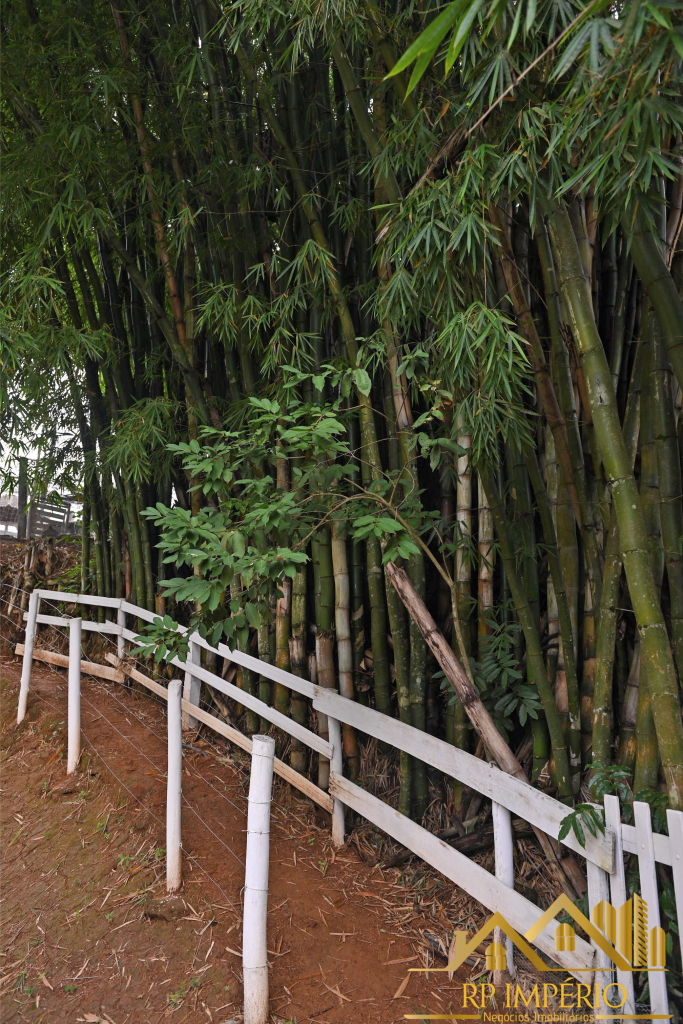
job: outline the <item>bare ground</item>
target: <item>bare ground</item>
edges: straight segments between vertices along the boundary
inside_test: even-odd
[[[105,1020],[113,1024],[232,1020],[241,1008],[241,889],[243,884],[248,760],[238,751],[196,740],[197,750],[185,750],[183,781],[184,885],[179,897],[165,898],[165,715],[160,705],[130,688],[82,678],[83,755],[80,772],[68,779],[65,774],[66,674],[34,663],[28,717],[19,729],[14,725],[21,663],[7,658],[0,666],[2,795],[2,978],[0,990],[2,1024]],[[409,967],[423,967],[430,943],[447,941],[454,924],[471,929],[482,913],[458,888],[420,868],[404,875],[363,862],[373,853],[360,828],[342,851],[333,851],[327,826],[318,822],[312,806],[278,782],[272,813],[269,933],[271,1003],[274,1021],[389,1024],[411,1013],[459,1013],[463,979],[408,974]]]

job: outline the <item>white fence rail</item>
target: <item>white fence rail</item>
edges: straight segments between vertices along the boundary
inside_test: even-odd
[[[214,648],[196,632],[189,637],[192,656],[185,664],[174,658],[168,661],[186,674],[180,706],[185,724],[203,723],[245,751],[252,753],[253,742],[236,729],[199,707],[201,681],[253,711],[331,762],[329,794],[276,758],[273,771],[331,813],[334,843],[344,843],[344,807],[352,808],[445,875],[492,911],[499,911],[521,935],[538,920],[539,908],[514,890],[513,846],[510,814],[517,815],[557,839],[567,808],[560,802],[471,755],[425,733],[285,671],[221,644]],[[342,777],[341,723],[405,751],[491,799],[494,805],[495,876],[357,785]],[[642,897],[647,904],[649,929],[659,927],[658,863],[672,868],[677,917],[683,921],[683,812],[667,811],[669,836],[652,833],[649,804],[634,802],[634,825],[622,824],[617,797],[605,797],[605,834],[586,835],[586,848],[582,848],[572,833],[560,842],[586,858],[589,905],[594,908],[605,899],[619,909],[627,900],[624,856],[637,855]],[[117,612],[117,622],[82,622],[82,629],[117,636],[117,655],[106,655],[114,668],[81,660],[79,670],[121,681],[126,675],[168,701],[169,691],[124,660],[125,641],[134,641],[138,633],[127,628],[127,616],[154,622],[157,615],[123,600],[39,589],[30,596],[25,643],[16,649],[25,655],[17,715],[20,723],[26,712],[32,658],[42,657],[54,664],[68,665],[79,657],[71,650],[71,658],[35,650],[36,627],[41,624],[70,628],[75,619],[64,615],[40,614],[39,601],[102,607]],[[313,708],[329,720],[329,741],[202,666],[199,654],[202,648],[310,698]],[[586,984],[586,971],[594,970],[601,987],[614,979],[612,963],[600,949],[576,936],[573,951],[556,950],[553,922],[534,941],[549,958]],[[651,1014],[668,1015],[665,975],[653,959],[648,970]],[[622,1013],[635,1014],[633,973],[617,970],[616,979],[628,994]],[[614,942],[607,912],[601,930]]]

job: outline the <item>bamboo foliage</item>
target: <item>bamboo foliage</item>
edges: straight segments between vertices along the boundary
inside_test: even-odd
[[[680,409],[682,316],[680,39],[666,4],[626,5],[613,21],[589,10],[578,21],[556,4],[451,4],[437,41],[435,5],[340,4],[224,5],[212,0],[142,10],[125,0],[68,7],[41,1],[9,9],[4,21],[3,284],[0,397],[7,481],[16,483],[16,458],[37,449],[30,483],[35,494],[58,485],[83,497],[81,589],[130,599],[160,615],[140,643],[156,654],[176,642],[164,614],[410,724],[471,748],[473,720],[487,722],[477,753],[528,751],[507,765],[571,803],[594,776],[604,781],[613,762],[631,770],[633,787],[683,805],[683,738],[679,690],[683,659],[683,522]],[[430,807],[467,815],[470,796],[418,760],[382,747],[400,810],[421,820]],[[237,684],[325,736],[328,723],[300,696],[240,669]],[[330,766],[295,743],[283,755],[326,787]],[[361,778],[367,740],[344,729],[345,769]],[[443,673],[444,648],[461,663],[462,685],[453,690]],[[400,577],[417,597],[406,605],[394,584]],[[268,724],[245,713],[243,728],[263,732]]]

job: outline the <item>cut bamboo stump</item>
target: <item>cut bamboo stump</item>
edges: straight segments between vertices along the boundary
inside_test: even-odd
[[[182,886],[181,826],[182,776],[182,713],[181,709],[182,685],[179,680],[172,680],[168,687],[168,760],[167,783],[166,844],[166,880],[168,892],[175,892]]]
[[[267,948],[267,906],[268,890],[270,811],[275,745],[273,737],[254,734],[252,741],[251,775],[248,802],[247,839],[243,921],[243,951],[244,1024],[267,1024],[269,1017],[269,994]]]
[[[78,766],[80,755],[81,721],[81,653],[82,620],[79,616],[69,621],[69,654],[68,677],[68,737],[67,774],[73,774]]]

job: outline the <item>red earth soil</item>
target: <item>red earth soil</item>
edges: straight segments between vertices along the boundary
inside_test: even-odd
[[[177,897],[166,898],[164,874],[166,745],[164,709],[154,699],[123,686],[82,677],[82,756],[80,770],[67,779],[65,765],[67,683],[65,673],[34,662],[27,718],[18,729],[15,722],[21,662],[7,658],[0,666],[2,709],[2,978],[0,989],[2,1024],[108,1021],[112,1024],[158,1024],[162,1020],[221,1023],[241,1019],[241,897],[244,869],[248,757],[233,749],[185,750],[183,777],[183,889]],[[364,864],[353,842],[337,852],[311,806],[280,781],[276,788],[272,811],[268,942],[273,1022],[391,1024],[415,1013],[461,1013],[462,979],[407,973],[425,960],[389,920],[387,908],[404,902],[408,915],[413,908],[395,873]]]

